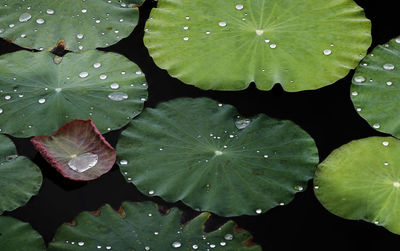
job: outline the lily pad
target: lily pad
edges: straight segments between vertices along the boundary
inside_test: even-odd
[[[14,145],[12,141],[4,135],[0,135],[0,210],[0,215],[5,211],[11,211],[27,203],[30,198],[38,193],[42,183],[42,175],[40,169],[32,162],[27,158],[22,156],[18,156]]]
[[[353,141],[332,152],[319,166],[314,179],[315,188],[314,190],[317,197],[324,207],[334,214],[344,218],[356,220],[360,219],[380,225],[395,233],[400,234],[400,202],[398,199],[400,195],[400,141],[391,137],[371,137],[369,138]]]
[[[377,46],[361,63],[354,74],[351,90],[351,97],[355,107],[361,116],[374,128],[382,132],[389,133],[400,138],[400,109],[400,103],[399,99],[400,91],[400,37],[390,41],[386,44]]]
[[[83,181],[93,180],[108,172],[114,165],[116,158],[116,153],[114,149],[101,134],[91,120],[74,120],[64,125],[53,134],[49,136],[47,135],[37,136],[31,140],[34,146],[49,163],[59,172],[65,177],[72,180]]]
[[[53,132],[66,123],[74,119],[92,119],[101,133],[120,128],[141,112],[147,96],[147,86],[144,76],[139,67],[124,57],[114,53],[106,53],[94,50],[79,54],[69,53],[62,58],[55,56],[48,52],[35,53],[22,51],[4,55],[0,57],[0,127],[3,132],[19,137],[26,137],[38,135],[47,135]]]
[[[222,0],[214,1],[192,0],[158,0],[158,7],[153,9],[146,25],[144,42],[156,64],[167,71],[173,76],[188,84],[194,85],[202,89],[227,90],[238,90],[247,88],[250,82],[255,82],[258,89],[269,90],[277,83],[281,84],[286,91],[292,92],[319,88],[330,84],[344,77],[364,57],[371,42],[371,26],[362,9],[352,0],[302,0],[298,1],[286,0]]]
[[[159,196],[168,201],[174,202],[180,200],[195,209],[212,212],[222,216],[255,215],[266,211],[278,205],[282,205],[291,201],[295,193],[304,190],[308,180],[313,176],[318,159],[317,149],[313,140],[306,132],[292,122],[273,119],[261,114],[252,118],[241,118],[234,107],[220,104],[208,98],[191,99],[183,98],[160,104],[156,109],[147,109],[138,119],[134,120],[122,134],[117,146],[117,152],[120,168],[126,179],[138,187],[143,193],[153,196]]]
[[[181,212],[175,208],[165,215],[160,214],[155,204],[151,202],[135,203],[126,201],[116,213],[109,205],[104,206],[100,211],[94,214],[87,212],[80,214],[75,220],[73,225],[69,224],[64,224],[58,229],[53,242],[50,243],[49,250],[75,250],[79,247],[80,250],[154,250],[204,250],[208,249],[217,250],[261,250],[260,246],[248,246],[250,236],[248,232],[244,231],[238,232],[235,228],[235,223],[231,221],[222,226],[219,230],[209,233],[204,233],[204,223],[209,219],[210,213],[203,213],[184,225],[180,224]]]
[[[142,4],[144,0],[129,1],[129,4],[116,0],[64,0],[60,1],[44,0],[34,0],[16,1],[0,0],[0,36],[21,46],[41,50],[50,50],[58,44],[62,44],[67,50],[75,51],[79,51],[112,45],[130,34],[138,22],[139,16],[138,6]]]
[[[11,217],[0,216],[0,249],[5,251],[9,250],[16,251],[24,251],[28,250],[33,251],[42,251],[46,250],[44,242],[42,238],[28,223],[22,222],[18,220]]]

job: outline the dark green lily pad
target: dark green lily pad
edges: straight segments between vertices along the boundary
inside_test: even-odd
[[[141,112],[147,96],[147,86],[144,76],[139,67],[124,57],[114,53],[106,53],[94,50],[78,54],[68,53],[61,59],[48,52],[35,53],[22,51],[4,55],[0,57],[0,127],[3,132],[19,137],[25,137],[51,134],[64,124],[74,119],[92,119],[101,133],[120,128]]]
[[[184,225],[180,225],[181,212],[177,209],[173,207],[167,215],[161,216],[154,203],[150,202],[137,203],[125,202],[120,209],[116,212],[108,205],[104,206],[101,210],[93,214],[88,212],[85,212],[79,215],[73,225],[69,224],[62,225],[58,230],[53,241],[49,246],[49,250],[152,250],[204,250],[208,249],[215,250],[262,250],[258,245],[250,246],[251,242],[249,240],[250,236],[248,232],[241,230],[240,232],[235,229],[235,223],[231,221],[222,226],[219,230],[209,233],[204,233],[204,224],[210,215],[209,213],[203,213]]]
[[[160,104],[156,109],[147,109],[138,119],[134,120],[122,134],[117,146],[117,161],[127,181],[136,185],[143,193],[153,196],[157,195],[168,201],[182,201],[193,208],[204,211],[209,211],[223,216],[252,215],[259,214],[279,205],[286,204],[292,200],[295,193],[304,190],[308,180],[313,176],[318,159],[318,154],[313,139],[304,131],[292,122],[273,119],[261,114],[249,119],[237,117],[236,109],[229,105],[223,105],[207,98],[191,99],[183,98]]]
[[[351,92],[351,97],[355,107],[361,116],[374,128],[382,132],[389,133],[400,138],[400,109],[400,103],[399,99],[400,91],[400,37],[390,41],[386,44],[377,46],[361,63],[354,74]]]
[[[202,89],[227,90],[238,90],[247,88],[250,82],[254,81],[260,90],[270,90],[275,83],[280,83],[285,90],[292,92],[319,88],[330,84],[344,77],[365,55],[371,43],[370,22],[365,16],[363,10],[352,0],[309,0],[305,1],[283,0],[221,0],[215,1],[193,0],[158,0],[158,7],[153,9],[146,25],[144,42],[156,64],[167,71],[173,76],[188,84],[194,85]]]
[[[4,135],[0,135],[0,210],[0,215],[5,211],[11,211],[27,203],[30,198],[38,193],[42,183],[42,175],[40,169],[32,162],[27,158],[22,156],[18,156],[14,145],[12,141]]]
[[[315,190],[315,194],[324,207],[333,213],[343,218],[357,220],[361,219],[384,227],[393,233],[400,234],[400,204],[399,200],[400,192],[400,141],[391,137],[373,137],[364,139],[353,141],[332,152],[319,166],[314,178]]]
[[[44,49],[48,51],[60,43],[68,50],[75,51],[79,51],[101,47],[106,47],[115,43],[127,36],[132,32],[138,21],[139,16],[138,7],[145,0],[131,0],[127,3],[116,0],[65,0],[61,1],[43,0],[34,0],[16,1],[0,0],[0,36],[21,46],[40,50]]]
[[[35,231],[32,228],[29,224],[10,217],[0,216],[0,250],[5,251],[37,251],[41,250],[42,251],[46,250],[44,242],[41,236]]]

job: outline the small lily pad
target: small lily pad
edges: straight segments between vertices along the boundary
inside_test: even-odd
[[[34,146],[49,163],[59,172],[65,177],[72,180],[83,181],[93,180],[108,172],[114,165],[116,158],[116,153],[114,149],[104,138],[91,120],[74,120],[64,125],[53,134],[49,136],[45,135],[34,137],[31,141]]]
[[[167,70],[169,74],[188,84],[194,85],[202,89],[225,90],[238,90],[247,88],[250,82],[255,82],[258,89],[269,90],[277,83],[281,84],[285,90],[292,92],[319,88],[330,84],[344,77],[365,55],[371,43],[371,26],[362,9],[352,0],[309,0],[305,1],[259,0],[221,0],[215,1],[193,0],[158,0],[158,7],[153,9],[146,24],[144,42],[155,62],[160,67]]]
[[[0,215],[5,211],[11,211],[27,203],[32,196],[37,194],[42,184],[42,175],[40,169],[32,162],[27,158],[22,156],[18,156],[13,142],[7,137],[3,135],[0,135],[0,208]]]
[[[160,215],[155,203],[149,202],[135,203],[126,201],[116,213],[108,204],[94,214],[87,212],[80,214],[75,220],[73,225],[69,224],[64,224],[58,229],[53,241],[49,245],[49,250],[95,250],[99,249],[104,250],[208,250],[261,250],[260,246],[255,245],[251,246],[249,244],[250,234],[245,231],[236,231],[234,222],[230,221],[223,225],[220,229],[210,233],[204,233],[204,225],[210,215],[209,213],[203,213],[184,225],[180,224],[181,212],[176,208],[171,209],[166,215]]]
[[[0,36],[21,46],[41,50],[50,50],[58,44],[62,44],[65,49],[73,51],[79,51],[112,45],[130,34],[138,22],[139,16],[138,6],[142,4],[144,0],[132,0],[127,3],[116,0],[65,0],[61,1],[43,0],[34,0],[16,1],[0,0]]]
[[[147,86],[145,78],[139,67],[121,55],[93,50],[79,54],[69,53],[61,58],[47,52],[34,53],[25,51],[21,51],[0,56],[0,127],[3,132],[19,137],[25,137],[50,134],[69,121],[76,119],[92,119],[101,133],[121,128],[142,111],[144,103],[147,97]]]
[[[0,216],[0,250],[9,251],[42,251],[46,250],[44,242],[42,238],[28,223],[22,222],[18,220],[11,217]]]
[[[378,46],[361,62],[354,75],[351,90],[351,97],[355,107],[361,116],[374,128],[382,132],[389,133],[400,138],[400,109],[400,103],[399,99],[400,91],[400,36],[383,45]]]
[[[318,159],[317,149],[313,140],[308,134],[291,121],[283,121],[270,118],[264,115],[259,115],[252,118],[241,118],[233,106],[220,104],[208,98],[191,99],[183,98],[160,104],[156,109],[147,109],[139,118],[134,120],[122,134],[117,146],[118,157],[120,168],[126,179],[136,185],[143,193],[153,196],[157,195],[168,201],[174,202],[180,200],[195,209],[212,212],[222,216],[254,215],[259,214],[279,205],[284,205],[292,200],[295,193],[304,190],[309,179],[313,176]]]
[[[347,219],[359,220],[360,219],[382,226],[395,233],[400,235],[400,203],[398,199],[400,195],[400,141],[391,137],[371,137],[369,138],[353,141],[332,152],[319,166],[314,179],[315,188],[314,190],[317,197],[324,207],[334,214]]]

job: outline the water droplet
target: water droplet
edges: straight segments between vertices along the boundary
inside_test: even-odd
[[[399,188],[400,186],[400,182],[393,182],[393,186],[397,188]]]
[[[270,47],[271,48],[273,49],[277,47],[277,45],[275,44],[271,44]]]
[[[221,151],[216,150],[215,153],[216,156],[219,156],[223,154],[223,152]]]
[[[260,36],[261,35],[264,33],[264,30],[256,30],[256,34]]]
[[[111,89],[118,89],[119,88],[119,84],[117,83],[112,83],[110,86]]]
[[[384,165],[387,166],[390,164],[387,162],[385,162]]]
[[[400,44],[400,38],[397,38],[395,41],[395,42]]]
[[[103,74],[101,76],[100,74],[100,79],[103,80],[105,80],[107,77],[107,75]]]
[[[6,99],[4,100],[10,100],[11,98],[11,96],[10,95],[6,95],[4,98]]]
[[[249,126],[251,122],[251,120],[249,119],[239,119],[235,121],[235,125],[237,129],[241,129],[240,130],[245,128]]]
[[[208,35],[212,33],[210,31],[206,31],[207,36]]]
[[[230,240],[228,241],[233,240],[233,235],[231,234],[226,234],[224,237],[225,240]]]
[[[126,160],[120,160],[120,165],[127,165],[128,163],[128,161]]]
[[[242,4],[238,4],[234,7],[238,10],[242,10],[244,6]]]
[[[376,123],[376,124],[373,125],[373,128],[378,129],[380,128],[380,125]]]
[[[32,16],[30,16],[32,15],[28,13],[24,13],[20,15],[19,20],[21,22],[26,22],[30,20]]]
[[[394,70],[395,68],[396,67],[392,64],[384,64],[383,67],[385,70]]]
[[[265,158],[266,158],[270,157],[267,155],[262,156]]]
[[[220,22],[217,24],[221,27],[225,27],[227,25],[226,22]]]
[[[192,248],[195,250],[199,249],[198,248],[198,245],[194,244],[193,246],[192,244]]]
[[[101,245],[97,245],[97,249],[101,249],[103,247]]]
[[[154,190],[150,190],[148,193],[149,195],[153,195],[154,194]]]
[[[87,9],[82,9],[81,11],[82,13],[86,13],[87,11]]]
[[[4,113],[3,112],[3,109],[1,107],[0,109],[0,114]]]
[[[353,93],[352,91],[352,96],[358,96],[358,92],[354,91]]]
[[[96,165],[98,161],[98,156],[97,154],[89,153],[84,153],[78,156],[76,155],[75,154],[71,156],[72,158],[68,163],[68,165],[71,169],[80,173],[84,172],[88,170]]]
[[[301,186],[295,186],[294,189],[298,191],[303,191],[304,188]]]
[[[154,235],[158,235],[160,233],[158,232],[154,232]]]
[[[256,212],[257,214],[261,214],[262,213],[262,209],[257,209]]]
[[[54,10],[50,9],[47,9],[46,13],[50,15],[53,15],[54,14]]]
[[[316,185],[315,187],[314,185],[314,189],[318,190],[319,188],[320,187]]]
[[[78,75],[82,78],[85,78],[89,75],[88,72],[82,72]]]
[[[358,76],[354,78],[355,82],[360,83],[361,83],[365,82],[365,78],[362,76]]]
[[[40,24],[44,24],[45,22],[45,20],[43,19],[38,19],[37,18],[36,23]]]
[[[184,41],[188,41],[189,39],[189,37],[184,37],[183,39]]]
[[[101,67],[101,63],[94,63],[93,66],[94,68],[98,68]]]
[[[210,248],[215,248],[216,245],[214,244],[210,244]]]
[[[121,92],[113,92],[108,95],[108,98],[114,101],[120,101],[128,99],[128,94]]]
[[[42,98],[37,101],[41,104],[42,104],[46,102],[47,101],[43,98]]]
[[[62,91],[62,88],[55,88],[55,91],[58,93]]]
[[[81,241],[82,242],[78,242],[79,247],[80,246],[84,246],[85,243]]]
[[[9,28],[13,28],[15,25],[16,24],[9,24]]]
[[[328,56],[332,54],[332,51],[329,49],[325,49],[323,52],[324,55]]]
[[[146,246],[144,249],[147,251],[150,250],[150,247]]]
[[[265,41],[265,43],[269,43],[270,41],[271,40],[267,39],[263,41]]]
[[[382,143],[383,146],[388,146],[389,144],[389,142],[387,141],[385,141],[383,142]]]
[[[181,247],[181,243],[177,241],[176,241],[171,244],[173,248],[180,248]]]
[[[183,28],[184,30],[188,30],[190,28],[188,26],[184,26]]]
[[[82,34],[78,34],[75,36],[79,39],[81,39],[85,36]]]
[[[113,247],[110,246],[106,246],[106,249],[109,250]]]
[[[186,16],[185,19],[188,20],[191,18],[188,16]]]

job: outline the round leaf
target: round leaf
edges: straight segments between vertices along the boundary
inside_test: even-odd
[[[4,135],[0,135],[0,214],[1,214],[5,211],[11,211],[27,203],[30,198],[38,193],[42,183],[42,175],[40,169],[32,162],[29,159],[22,156],[18,156],[14,145],[12,141]]]
[[[284,89],[291,92],[319,88],[330,84],[345,76],[364,56],[371,43],[370,22],[365,17],[362,9],[351,0],[332,0],[328,2],[324,0],[222,0],[214,1],[192,0],[158,0],[158,8],[153,9],[146,25],[144,41],[156,64],[184,82],[204,89],[227,90],[236,90],[245,89],[253,80],[260,90],[270,90],[275,83],[280,83]]]
[[[129,182],[133,182],[144,194],[161,196],[165,200],[174,202],[180,200],[193,208],[212,212],[222,216],[252,215],[262,213],[273,207],[287,203],[293,198],[295,193],[304,189],[314,172],[318,159],[317,151],[313,139],[293,122],[276,120],[261,114],[251,119],[237,118],[237,112],[232,106],[219,104],[207,98],[193,99],[183,98],[163,103],[156,109],[148,109],[123,132],[116,148],[121,171]]]
[[[238,233],[233,229],[235,224],[231,221],[222,226],[219,230],[209,233],[204,232],[204,224],[210,215],[205,212],[184,225],[179,224],[181,215],[178,209],[174,208],[166,215],[162,216],[158,211],[154,203],[150,202],[137,203],[125,202],[122,207],[118,210],[118,214],[108,205],[104,206],[100,211],[94,214],[87,212],[80,214],[77,218],[74,225],[66,224],[62,225],[58,230],[55,236],[54,241],[50,243],[49,250],[76,250],[78,246],[80,250],[95,250],[97,249],[106,250],[205,250],[211,248],[214,250],[261,250],[260,246],[254,246],[250,247],[245,245],[250,236],[247,232],[243,231]]]
[[[136,0],[129,4],[123,3],[116,0],[64,0],[60,1],[44,0],[36,0],[14,1],[0,0],[0,36],[21,46],[36,49],[44,49],[49,50],[54,47],[59,43],[63,45],[67,50],[76,51],[80,50],[93,49],[97,47],[106,47],[117,42],[121,39],[128,36],[136,25],[139,17],[138,6],[145,0]]]
[[[28,250],[33,251],[42,251],[46,250],[45,245],[41,236],[35,231],[32,228],[28,223],[25,223],[10,217],[0,216],[0,250],[24,251]]]
[[[114,149],[99,132],[91,120],[74,120],[62,126],[53,135],[43,135],[34,137],[31,141],[36,148],[46,160],[50,164],[65,177],[72,180],[83,181],[93,180],[108,172],[114,165],[116,157],[116,153]]]
[[[389,43],[376,47],[361,63],[357,69],[353,78],[353,82],[351,90],[351,97],[355,107],[361,116],[372,126],[376,129],[383,132],[390,133],[396,137],[400,137],[400,109],[399,111],[400,103],[398,97],[400,93],[400,37],[390,41]]]
[[[315,193],[320,202],[331,212],[341,217],[348,219],[360,219],[380,225],[395,233],[400,234],[400,202],[398,199],[400,195],[400,141],[394,138],[388,137],[373,137],[364,139],[353,141],[332,152],[319,166],[315,175],[314,183],[315,185]]]
[[[143,109],[143,104],[147,97],[147,85],[143,74],[137,66],[121,55],[110,53],[105,53],[93,50],[78,54],[68,53],[62,59],[48,52],[34,53],[21,51],[0,56],[0,127],[3,132],[19,137],[26,137],[38,135],[47,135],[53,132],[67,122],[73,119],[92,119],[101,133],[114,129],[118,129],[125,125]]]

